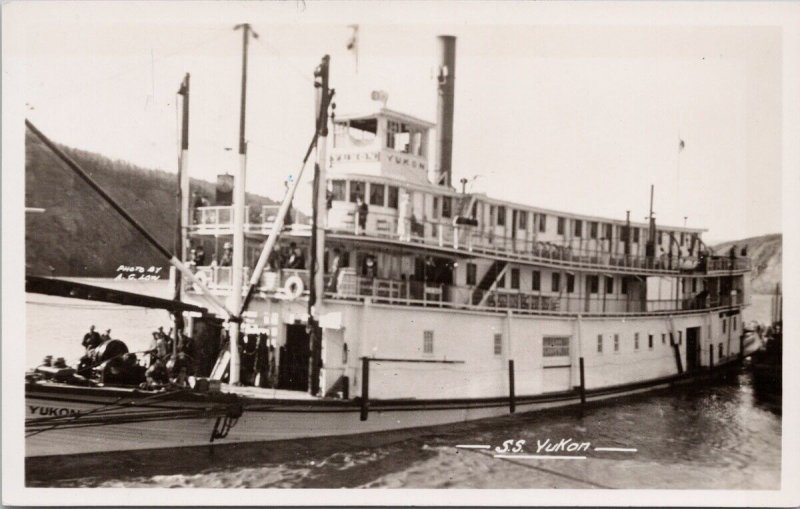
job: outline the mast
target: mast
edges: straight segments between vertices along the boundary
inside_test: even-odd
[[[251,29],[248,23],[234,26],[234,30],[242,29],[243,41],[241,91],[239,137],[239,169],[234,178],[233,201],[233,216],[234,220],[233,233],[232,290],[229,306],[233,309],[239,309],[241,305],[243,286],[244,245],[244,228],[246,208],[245,203],[246,171],[246,155],[247,145],[245,137],[248,45],[250,34],[257,39],[258,35]],[[229,383],[233,385],[240,383],[240,362],[238,344],[240,329],[240,320],[230,321],[230,370]]]
[[[189,90],[190,76],[187,72],[177,94],[183,97],[182,110],[181,143],[181,150],[179,159],[178,178],[178,197],[179,208],[176,237],[175,237],[174,256],[183,261],[185,260],[185,248],[188,244],[189,206],[189,198],[188,151],[189,113]],[[173,355],[177,355],[177,346],[180,332],[184,329],[183,316],[177,311],[174,316],[173,339]],[[179,273],[175,275],[173,300],[178,301],[182,300],[182,286],[183,278]]]
[[[309,366],[309,391],[313,396],[319,393],[319,373],[321,361],[321,347],[322,333],[320,323],[322,300],[324,293],[324,270],[325,230],[327,210],[326,201],[326,178],[325,174],[327,135],[328,107],[332,94],[329,88],[329,56],[325,55],[315,71],[315,86],[317,90],[318,106],[316,122],[317,136],[317,161],[315,165],[314,178],[310,265],[312,280],[308,304],[308,322],[310,349]]]

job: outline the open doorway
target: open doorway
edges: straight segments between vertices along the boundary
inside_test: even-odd
[[[688,372],[692,372],[697,371],[700,367],[700,327],[691,327],[686,329],[686,368]]]
[[[308,391],[308,377],[310,352],[309,335],[304,324],[288,324],[286,332],[286,343],[281,348],[279,360],[279,375],[278,388],[291,390]]]

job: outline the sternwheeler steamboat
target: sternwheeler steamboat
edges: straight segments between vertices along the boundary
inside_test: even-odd
[[[106,345],[87,375],[60,366],[44,366],[29,374],[26,385],[26,449],[28,457],[343,435],[445,424],[594,401],[697,381],[723,367],[736,365],[746,353],[741,311],[748,303],[749,258],[733,251],[717,257],[701,240],[702,229],[656,225],[652,212],[648,223],[589,216],[519,204],[454,187],[450,177],[455,96],[455,38],[439,37],[437,124],[383,107],[367,115],[331,115],[327,58],[316,71],[319,117],[306,160],[316,150],[313,214],[309,221],[286,221],[299,176],[293,179],[280,206],[254,207],[244,203],[244,140],[240,148],[242,167],[233,184],[232,205],[190,207],[187,170],[188,76],[183,88],[185,108],[182,177],[182,239],[175,253],[161,246],[161,251],[182,274],[176,278],[179,300],[149,299],[42,278],[28,277],[28,290],[165,308],[176,314],[176,329],[195,341],[190,383],[176,377],[159,387],[115,382],[126,347]],[[190,257],[191,249],[217,253],[227,241],[231,243],[231,266]],[[240,339],[220,348],[220,336]],[[431,157],[431,138],[435,138],[435,161]],[[61,157],[77,173],[81,168]]]

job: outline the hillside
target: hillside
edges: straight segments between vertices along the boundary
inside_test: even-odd
[[[114,277],[120,265],[168,267],[166,261],[134,230],[130,227],[83,182],[37,139],[28,133],[26,142],[25,207],[44,208],[44,213],[26,213],[26,273],[38,275]],[[177,202],[176,197],[177,175],[158,170],[144,169],[122,161],[114,161],[98,154],[61,146],[64,150],[90,174],[93,178],[161,243],[171,249],[176,235]],[[191,189],[200,191],[208,197],[213,197],[215,186],[210,182],[192,179]],[[248,202],[261,205],[275,202],[260,196],[248,195]]]
[[[782,273],[782,234],[769,234],[733,241],[729,241],[712,246],[716,253],[721,254],[727,253],[733,244],[737,246],[737,251],[747,245],[748,254],[752,259],[753,263],[752,280],[752,292],[757,293],[773,293],[777,283],[781,283]]]

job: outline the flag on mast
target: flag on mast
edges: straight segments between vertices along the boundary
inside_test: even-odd
[[[346,47],[348,51],[352,51],[355,59],[356,73],[358,73],[358,43],[359,29],[359,25],[350,25],[348,26],[352,31],[350,38],[347,43]]]

